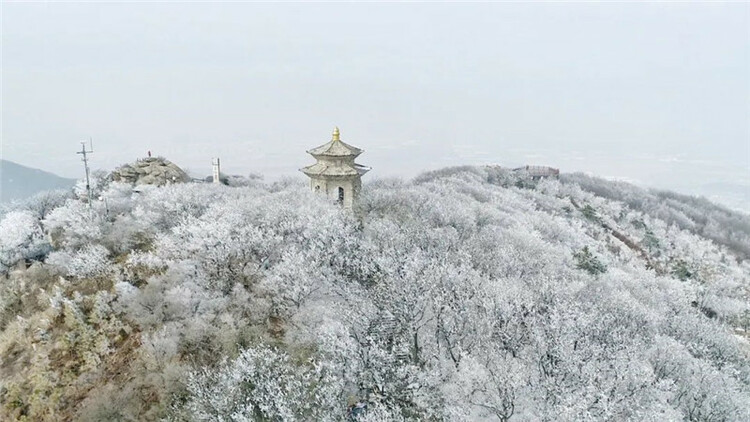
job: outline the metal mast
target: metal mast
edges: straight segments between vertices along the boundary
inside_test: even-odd
[[[220,159],[218,158],[214,158],[216,159],[212,159],[212,167],[213,171],[212,176],[212,181],[215,185],[221,183],[220,178]]]
[[[86,181],[87,198],[89,207],[90,210],[92,205],[91,198],[90,173],[90,170],[88,164],[88,159],[87,154],[93,153],[93,146],[91,137],[89,141],[90,143],[89,150],[86,149],[85,141],[81,141],[82,149],[76,154],[82,154],[83,157],[82,160],[84,162]]]

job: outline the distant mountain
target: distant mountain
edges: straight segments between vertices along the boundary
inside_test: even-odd
[[[29,197],[41,191],[64,188],[70,188],[75,185],[76,181],[75,179],[64,178],[48,172],[28,167],[6,160],[0,160],[0,203],[4,203]]]
[[[750,186],[741,182],[734,183],[720,182],[715,182],[702,185],[692,189],[684,189],[687,193],[704,196],[708,199],[722,204],[734,210],[750,213]]]

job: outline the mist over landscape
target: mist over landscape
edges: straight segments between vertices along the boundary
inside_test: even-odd
[[[223,4],[36,4],[4,3],[2,19],[3,96],[2,158],[67,177],[82,178],[77,141],[94,138],[93,168],[110,169],[153,151],[194,172],[209,175],[211,157],[222,157],[227,170],[238,174],[293,175],[305,162],[305,149],[326,140],[333,125],[341,126],[344,138],[366,149],[373,177],[414,176],[425,170],[465,164],[547,165],[710,198],[747,211],[750,186],[749,52],[747,3],[621,4]]]
[[[2,31],[0,182],[0,421],[338,422],[578,422],[582,421],[747,422],[750,412],[750,3],[5,3],[0,4]]]

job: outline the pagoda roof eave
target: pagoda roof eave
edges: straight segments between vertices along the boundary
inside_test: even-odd
[[[321,163],[318,163],[299,169],[308,176],[314,177],[312,176],[318,177],[322,176],[327,177],[350,177],[364,174],[358,167],[340,166],[332,166]]]
[[[358,173],[361,176],[365,174],[371,170],[371,167],[355,164],[355,169]]]
[[[317,158],[317,156],[326,157],[346,157],[348,156],[355,157],[363,153],[363,150],[345,143],[345,142],[338,140],[332,140],[327,143],[307,151],[311,155]]]
[[[364,152],[365,151],[360,151],[356,153],[348,154],[335,154],[325,153],[319,154],[321,153],[315,153],[314,150],[308,150],[310,151],[305,151],[316,159],[325,158],[340,158],[349,157],[356,158]]]

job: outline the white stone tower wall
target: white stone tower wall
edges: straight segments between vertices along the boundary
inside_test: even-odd
[[[311,190],[316,193],[325,194],[327,198],[333,202],[338,201],[339,187],[344,188],[344,200],[342,205],[348,208],[353,207],[354,199],[358,194],[361,187],[359,183],[355,180],[350,179],[328,180],[315,178],[317,179],[311,179]],[[321,188],[316,189],[316,185]]]

